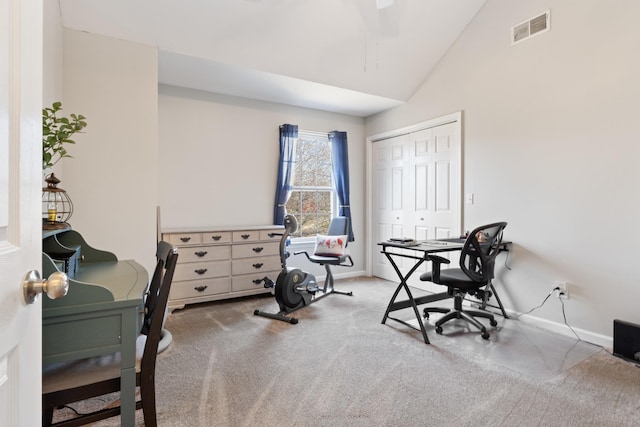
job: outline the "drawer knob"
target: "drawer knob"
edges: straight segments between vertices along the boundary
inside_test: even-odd
[[[203,257],[204,256],[209,252],[206,251],[199,251],[195,252],[195,255],[199,257]]]
[[[254,247],[252,250],[257,253],[259,253],[265,248],[261,247]]]
[[[212,236],[212,238],[215,242],[216,241],[220,240],[222,236],[220,235],[216,235]]]
[[[194,270],[194,272],[201,275],[205,273],[207,270],[206,268],[202,268],[200,269]]]
[[[199,292],[203,292],[207,287],[206,285],[202,285],[200,286],[194,287],[195,290]]]
[[[185,243],[189,241],[192,238],[190,237],[181,237],[180,240]]]
[[[256,285],[261,283],[262,281],[262,279],[255,279],[251,281],[255,284],[256,284]]]
[[[250,234],[245,234],[241,235],[242,239],[246,239],[245,240],[249,238],[250,236]]]
[[[257,269],[261,268],[264,264],[262,263],[255,263],[254,265],[253,263],[253,267]]]

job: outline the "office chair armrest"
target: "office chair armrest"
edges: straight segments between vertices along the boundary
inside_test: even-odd
[[[449,264],[451,260],[435,255],[427,255],[427,259],[432,262],[432,279],[433,283],[440,283],[440,278],[441,264]]]

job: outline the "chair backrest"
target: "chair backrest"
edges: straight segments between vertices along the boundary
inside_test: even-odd
[[[147,339],[144,350],[141,365],[141,370],[152,372],[155,370],[155,361],[167,304],[172,281],[178,257],[177,248],[166,242],[162,241],[158,244],[156,256],[157,264],[149,288],[149,293],[145,302],[145,313],[142,333],[147,335]]]
[[[334,217],[331,221],[328,230],[327,235],[331,236],[342,235],[348,235],[349,225],[349,217]]]
[[[507,224],[506,222],[498,222],[478,227],[471,232],[465,241],[461,252],[460,261],[460,267],[465,274],[475,282],[486,284],[494,278],[495,259],[499,252],[502,240],[503,231]]]
[[[172,245],[164,241],[158,242],[156,253],[156,266],[147,293],[144,305],[144,311],[145,315],[143,321],[141,333],[147,335],[150,327],[151,319],[157,303],[158,296],[168,257],[170,252],[175,249]]]

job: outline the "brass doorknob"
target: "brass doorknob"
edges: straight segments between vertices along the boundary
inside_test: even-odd
[[[69,283],[67,275],[62,272],[55,272],[50,275],[48,279],[44,280],[41,279],[40,274],[37,270],[30,270],[25,276],[23,283],[23,291],[25,300],[28,304],[32,304],[36,301],[39,294],[45,291],[50,299],[59,299],[66,295],[68,291]]]

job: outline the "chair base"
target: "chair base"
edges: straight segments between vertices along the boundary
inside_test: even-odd
[[[454,295],[454,308],[430,307],[424,308],[423,313],[424,318],[428,318],[430,312],[444,313],[444,316],[437,320],[434,327],[437,334],[442,334],[443,330],[442,325],[452,319],[462,319],[473,325],[480,330],[482,338],[487,340],[491,337],[485,326],[476,319],[477,317],[489,319],[491,327],[497,326],[497,322],[493,314],[485,311],[471,310],[466,310],[462,309],[462,303],[463,295]]]

